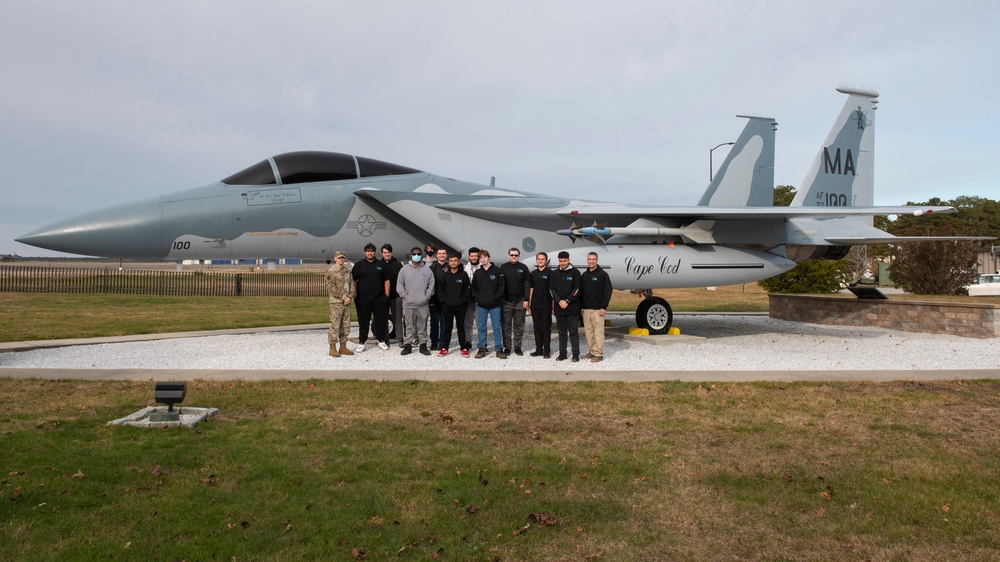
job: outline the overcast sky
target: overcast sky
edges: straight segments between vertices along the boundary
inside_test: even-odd
[[[79,213],[215,181],[271,155],[296,150],[327,150],[377,158],[460,179],[537,192],[607,201],[694,205],[709,180],[709,148],[735,139],[744,125],[737,113],[768,115],[778,120],[775,183],[799,185],[845,99],[837,85],[863,85],[881,92],[876,121],[876,205],[971,195],[997,199],[998,78],[1000,74],[1000,4],[994,1],[682,2],[667,1],[465,2],[320,2],[233,0],[150,2],[50,1],[7,3],[0,19],[0,186],[0,252],[40,257],[52,253],[14,242],[16,236]],[[725,156],[725,146],[714,153],[716,167]]]

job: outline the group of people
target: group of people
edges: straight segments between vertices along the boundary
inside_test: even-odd
[[[492,327],[496,358],[521,355],[526,316],[532,315],[536,349],[529,356],[551,358],[552,315],[556,317],[559,351],[556,360],[581,360],[578,325],[583,322],[589,352],[581,357],[597,363],[604,358],[604,318],[613,291],[609,275],[598,265],[598,255],[592,251],[587,258],[587,268],[582,272],[570,263],[569,252],[558,253],[558,268],[551,268],[546,252],[536,253],[534,271],[520,261],[520,249],[508,249],[508,261],[499,266],[492,263],[489,250],[473,247],[468,249],[468,261],[463,264],[459,253],[437,248],[432,244],[411,249],[405,264],[393,257],[391,244],[381,246],[382,259],[377,259],[374,243],[364,247],[365,258],[348,268],[344,251],[336,251],[334,262],[325,275],[330,307],[329,352],[332,357],[365,352],[372,331],[379,348],[388,351],[390,338],[398,338],[404,356],[413,353],[447,355],[451,349],[452,333],[456,332],[462,357],[471,356],[473,324],[476,328],[477,359],[488,355],[488,326]],[[353,350],[346,344],[350,329],[350,303],[358,310],[359,342]]]

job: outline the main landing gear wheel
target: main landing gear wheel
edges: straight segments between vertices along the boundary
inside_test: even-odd
[[[647,329],[651,335],[659,335],[666,334],[672,325],[672,309],[665,299],[657,297],[650,297],[642,300],[639,304],[636,311],[636,320],[638,327]]]

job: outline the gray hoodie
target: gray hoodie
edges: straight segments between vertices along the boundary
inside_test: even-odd
[[[402,267],[397,278],[397,292],[400,297],[403,308],[426,308],[435,290],[433,270],[424,263],[414,266],[412,261]]]

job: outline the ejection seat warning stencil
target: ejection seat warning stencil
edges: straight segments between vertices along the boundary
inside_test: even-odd
[[[301,202],[301,194],[298,188],[258,190],[249,191],[243,194],[249,206],[271,205],[289,203],[297,203]]]

